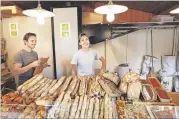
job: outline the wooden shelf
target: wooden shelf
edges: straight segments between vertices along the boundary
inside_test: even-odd
[[[1,50],[1,56],[8,54],[7,53],[7,51],[5,50]]]
[[[5,72],[1,72],[1,77],[12,74],[8,71],[3,71]]]

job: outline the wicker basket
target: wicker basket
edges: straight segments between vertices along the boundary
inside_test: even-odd
[[[149,102],[153,102],[157,100],[157,95],[155,91],[151,85],[149,84],[142,84],[142,86],[141,93],[145,101]],[[147,92],[149,95],[151,99],[147,99],[145,95],[146,95],[144,92],[144,87],[145,87]]]

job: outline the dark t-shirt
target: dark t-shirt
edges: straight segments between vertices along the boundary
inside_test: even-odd
[[[23,49],[21,50],[15,55],[14,59],[14,63],[22,64],[22,67],[26,66],[35,61],[38,60],[38,56],[37,52],[33,51],[33,50],[30,52],[27,51]],[[19,80],[24,80],[24,81],[29,79],[33,77],[33,73],[35,69],[36,68],[33,68],[28,71],[24,73],[19,75]]]

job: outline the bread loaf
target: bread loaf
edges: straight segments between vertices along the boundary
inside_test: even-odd
[[[109,96],[114,97],[119,97],[121,94],[121,92],[119,91],[114,83],[108,80],[103,79],[99,79],[98,81],[101,86]]]
[[[93,114],[94,102],[94,98],[91,98],[90,101],[88,110],[87,117],[88,119],[92,119],[93,118]]]
[[[51,109],[50,109],[48,114],[48,118],[55,118],[55,114],[58,109],[59,106],[63,99],[65,92],[61,92],[61,93],[57,99],[56,100],[54,104]]]
[[[99,119],[99,99],[97,98],[95,98],[94,111],[93,115],[93,119]]]
[[[104,98],[104,107],[105,105],[104,110],[104,119],[109,119],[109,97],[107,93]]]
[[[85,118],[85,113],[87,106],[87,95],[85,95],[84,98],[81,111],[80,118],[83,119]]]
[[[79,104],[78,107],[77,111],[75,115],[75,119],[78,119],[79,118],[82,107],[83,101],[84,96],[80,96]]]
[[[26,90],[30,88],[38,82],[43,78],[43,75],[41,74],[37,76],[38,77],[33,80],[33,81],[26,85],[22,87],[22,89],[21,93],[25,93]]]
[[[103,77],[111,81],[116,84],[117,87],[120,81],[120,78],[116,75],[112,73],[111,73],[107,72],[109,73],[105,73],[104,72]]]
[[[50,89],[49,93],[52,94],[60,87],[66,78],[64,75],[63,77],[61,77],[55,85]]]
[[[99,119],[104,119],[104,99],[101,99],[100,102],[100,112]]]
[[[82,81],[78,79],[74,90],[73,91],[71,95],[73,97],[76,95],[78,95],[79,88],[80,86],[80,81]]]
[[[71,82],[68,88],[68,92],[69,91],[73,92],[75,88],[77,81],[78,80],[76,76]]]
[[[65,112],[64,119],[68,119],[70,114],[71,101],[70,103],[69,101]]]
[[[49,87],[41,94],[41,97],[43,97],[47,95],[52,87],[56,84],[57,80],[53,80]]]
[[[73,119],[74,118],[78,108],[79,97],[78,95],[75,99],[74,103],[72,105],[70,112],[70,119]]]

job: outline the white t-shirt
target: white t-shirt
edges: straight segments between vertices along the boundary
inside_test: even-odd
[[[80,76],[84,76],[93,75],[95,74],[94,69],[94,62],[95,60],[99,60],[99,59],[101,56],[97,51],[90,48],[89,47],[89,51],[84,51],[80,49],[81,50],[79,50],[75,53],[71,62],[71,64],[76,64],[77,66],[77,74]]]

